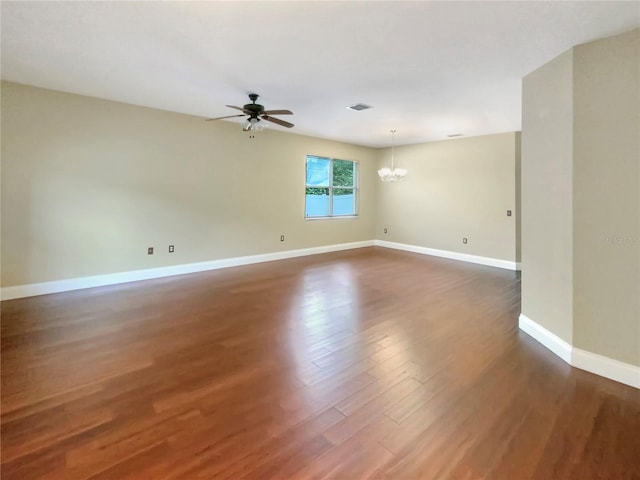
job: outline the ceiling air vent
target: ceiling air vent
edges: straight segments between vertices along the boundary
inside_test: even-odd
[[[369,105],[358,103],[360,104],[358,104],[351,105],[345,108],[355,111],[361,111],[369,109],[374,107]]]

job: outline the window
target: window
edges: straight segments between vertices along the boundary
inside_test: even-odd
[[[357,163],[353,161],[333,159],[309,155],[306,157],[305,214],[306,218],[313,218],[351,216],[357,215]]]

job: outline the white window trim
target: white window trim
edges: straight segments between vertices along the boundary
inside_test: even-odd
[[[304,209],[304,219],[312,221],[319,220],[342,219],[354,219],[359,217],[359,162],[357,161],[312,154],[305,155],[304,184],[305,188]],[[344,215],[334,215],[331,213],[327,215],[317,216],[306,216],[306,188],[325,188],[329,189],[329,211],[333,213],[333,189],[344,189],[353,190],[354,196],[354,214]],[[320,186],[309,185],[306,183],[307,175],[307,166],[306,161],[309,156],[326,159],[330,160],[330,170],[329,172],[330,186]],[[333,166],[334,160],[348,161],[354,163],[354,187],[347,187],[341,186],[333,187]]]

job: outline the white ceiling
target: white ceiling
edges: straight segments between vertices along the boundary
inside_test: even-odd
[[[292,132],[376,147],[390,145],[392,127],[397,130],[397,145],[435,140],[460,132],[467,136],[519,130],[521,123],[521,78],[572,46],[640,26],[640,2],[402,2],[245,2],[23,2],[1,1],[2,78],[11,81],[205,117],[235,114],[225,104],[240,105],[248,102],[247,93],[256,92],[267,109],[291,109],[296,115],[283,118],[297,124]],[[361,101],[375,108],[357,113],[344,107]]]

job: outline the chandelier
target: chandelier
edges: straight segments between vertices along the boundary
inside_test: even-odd
[[[394,168],[394,137],[397,130],[391,130],[392,137],[391,154],[391,168],[385,167],[378,170],[378,174],[383,182],[394,182],[402,180],[407,175],[408,171],[402,168]]]

